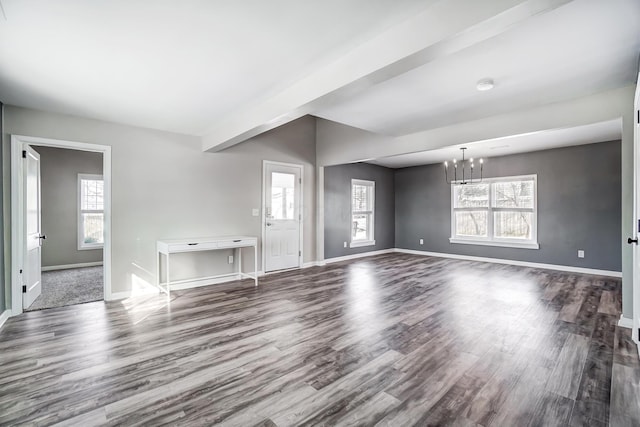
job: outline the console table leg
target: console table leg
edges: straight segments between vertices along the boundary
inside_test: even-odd
[[[257,272],[258,274],[257,265],[257,245],[255,245],[254,247],[253,245],[254,253],[254,275],[255,287],[259,286],[258,285],[258,279]]]
[[[167,269],[166,286],[167,300],[170,301],[170,257],[168,253],[167,256],[167,266],[166,271]]]

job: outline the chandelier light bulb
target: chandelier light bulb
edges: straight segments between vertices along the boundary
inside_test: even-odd
[[[453,169],[450,173],[448,167],[449,163],[448,161],[444,161],[445,180],[447,184],[456,185],[477,184],[483,182],[483,168],[484,158],[478,158],[477,160],[480,166],[478,171],[475,170],[475,161],[473,157],[467,159],[465,155],[467,148],[461,146],[462,156],[462,157],[459,163],[456,158],[452,159]],[[458,178],[459,171],[461,175],[461,179]]]

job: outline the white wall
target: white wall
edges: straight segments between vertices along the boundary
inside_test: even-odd
[[[112,292],[126,292],[139,280],[151,283],[155,280],[155,247],[157,239],[233,234],[261,236],[261,218],[251,216],[251,208],[261,208],[262,174],[262,159],[302,164],[304,168],[304,262],[315,261],[315,119],[307,117],[271,131],[221,153],[202,153],[200,138],[15,107],[6,105],[3,141],[5,203],[8,203],[10,134],[16,134],[107,145],[112,146]],[[176,266],[176,276],[171,279],[194,277],[218,268],[230,268],[225,263],[226,253],[210,253],[182,259]],[[10,230],[10,217],[5,209],[5,227]],[[5,259],[5,265],[10,265],[10,259]]]

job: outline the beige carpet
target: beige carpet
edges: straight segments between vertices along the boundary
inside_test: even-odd
[[[42,272],[42,293],[26,311],[30,311],[96,301],[103,299],[103,266],[91,267]]]

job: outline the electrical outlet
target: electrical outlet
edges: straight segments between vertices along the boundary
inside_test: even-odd
[[[578,258],[584,258],[585,256],[585,251],[583,250],[578,250]]]
[[[420,239],[419,242],[420,245],[423,245],[424,244],[424,240],[422,239]]]
[[[346,240],[343,244],[344,248],[347,248],[347,243]]]
[[[255,208],[253,208],[252,211],[252,216],[257,217],[259,216],[260,210]]]
[[[228,262],[229,264],[233,264],[234,260],[234,259],[233,255],[229,255],[231,256],[228,256]]]

